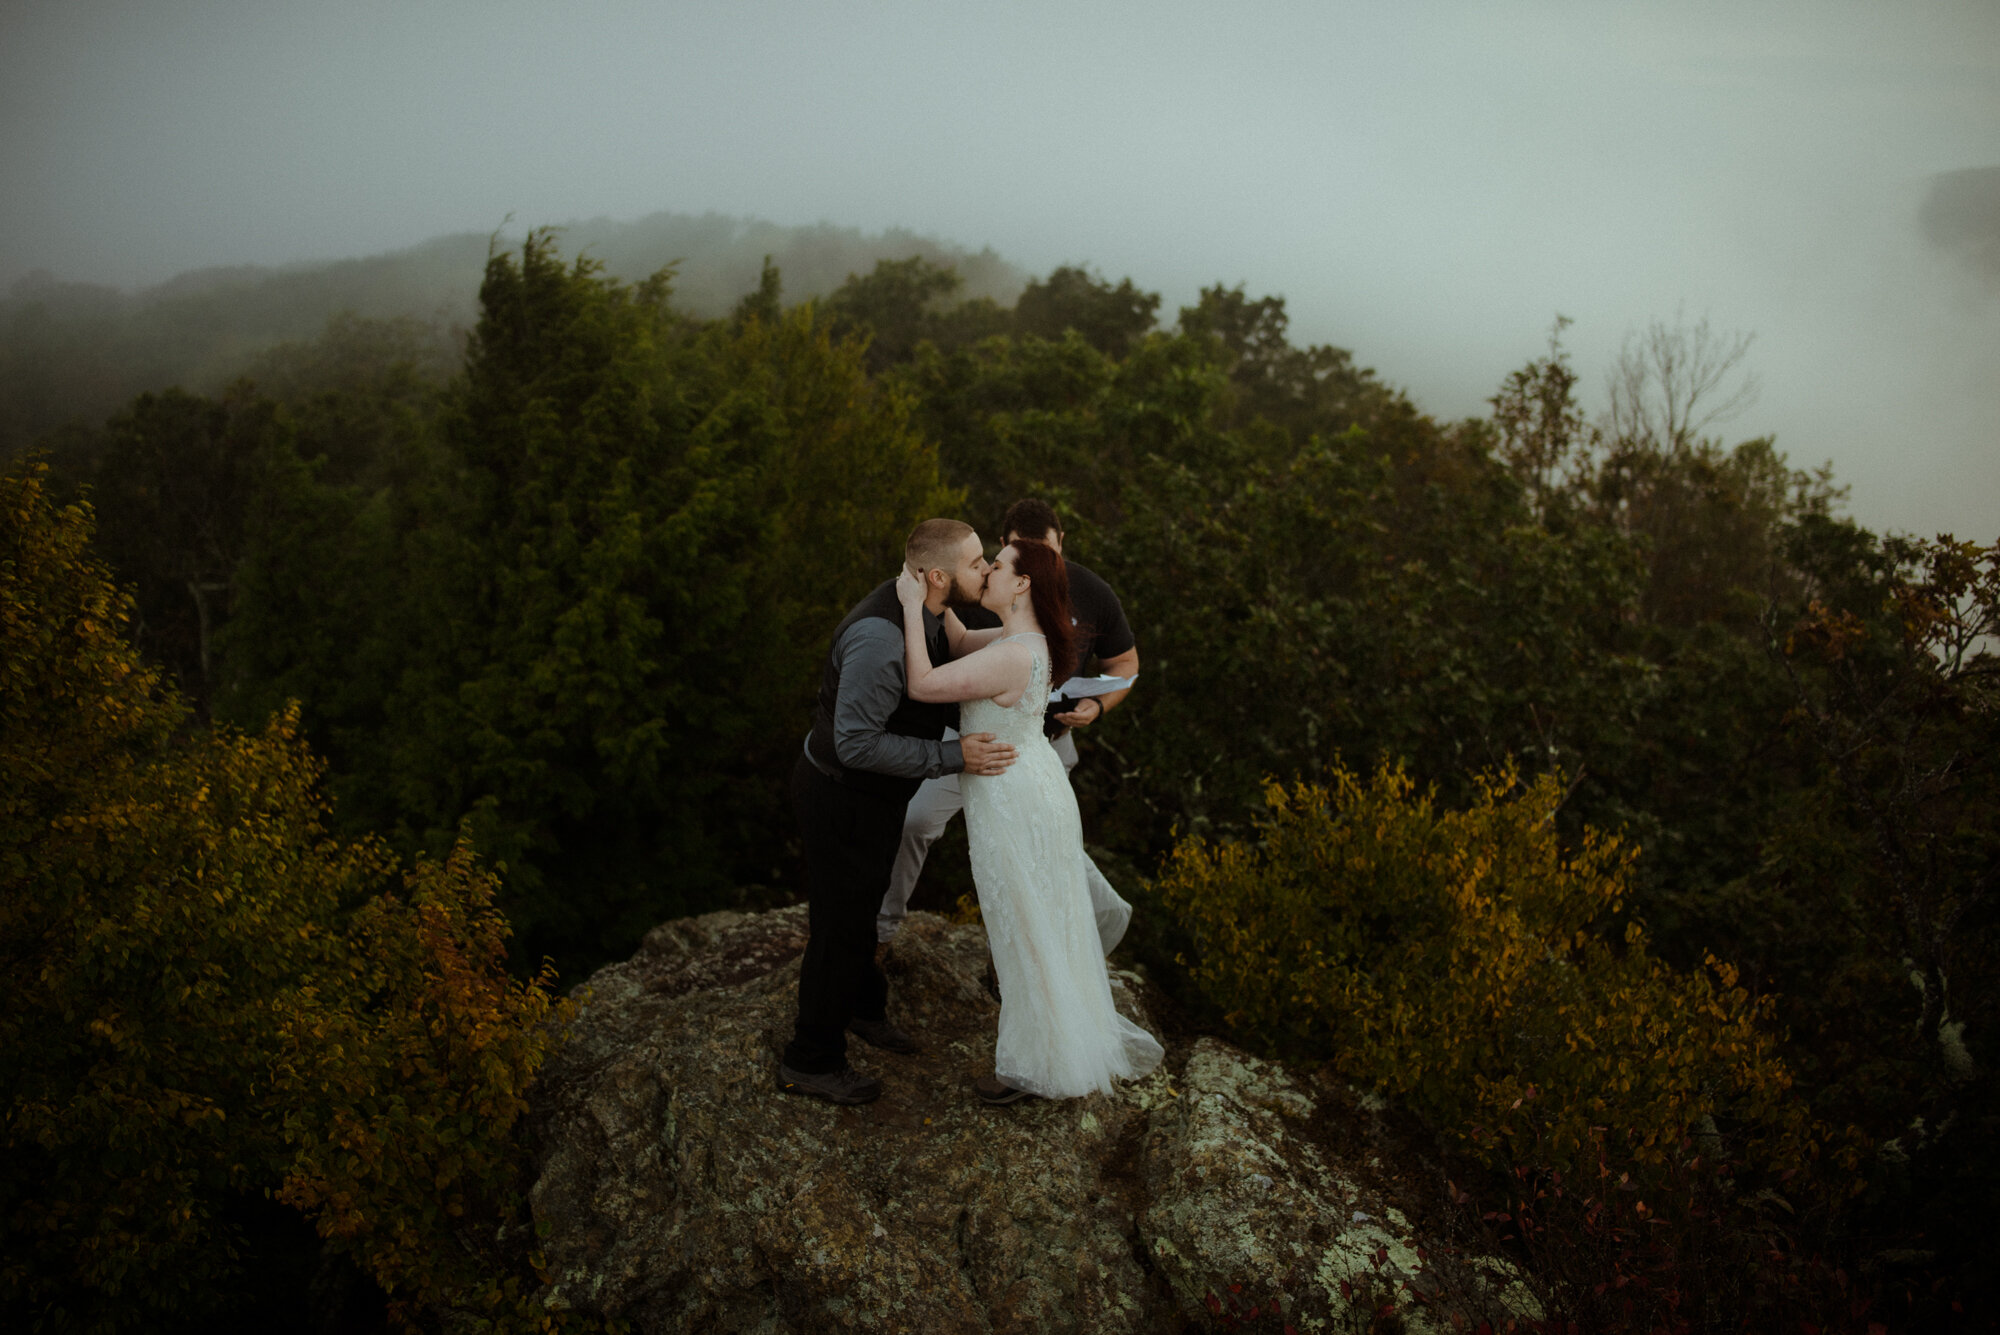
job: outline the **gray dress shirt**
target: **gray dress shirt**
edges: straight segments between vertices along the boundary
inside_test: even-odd
[[[837,648],[838,684],[834,716],[834,750],[841,764],[849,768],[905,778],[927,779],[963,771],[964,764],[960,741],[935,741],[886,732],[885,724],[905,695],[906,682],[904,634],[901,627],[873,616],[853,622]],[[927,639],[943,634],[941,620],[925,610],[924,617]]]

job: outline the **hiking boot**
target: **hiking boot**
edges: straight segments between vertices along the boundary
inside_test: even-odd
[[[828,1073],[806,1073],[797,1071],[780,1062],[777,1069],[777,1086],[780,1091],[817,1097],[842,1105],[857,1105],[872,1102],[881,1095],[884,1086],[880,1079],[864,1075],[847,1065]]]
[[[1037,1097],[1028,1091],[1009,1086],[994,1075],[978,1077],[975,1083],[975,1089],[981,1101],[988,1106],[1002,1106]]]
[[[856,1018],[850,1021],[848,1030],[876,1048],[904,1055],[916,1054],[922,1049],[913,1037],[896,1025],[886,1020],[869,1020]]]

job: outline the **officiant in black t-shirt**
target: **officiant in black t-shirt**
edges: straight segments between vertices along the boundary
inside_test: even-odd
[[[905,811],[900,847],[876,923],[877,942],[886,942],[899,930],[929,848],[963,807],[956,774],[925,782]],[[1090,673],[1089,659],[1098,659],[1094,672],[1124,678],[1138,675],[1140,664],[1134,635],[1117,595],[1098,574],[1065,557],[1073,615],[1079,631],[1080,672]],[[1052,704],[1044,726],[1067,770],[1079,760],[1071,730],[1093,725],[1130,693],[1130,688],[1075,702]],[[1129,924],[1130,906],[1086,856],[1086,876],[1101,944],[1108,955]],[[1022,499],[1009,507],[1002,526],[1007,542],[1036,539],[1062,550],[1063,533],[1053,507],[1038,499]],[[968,629],[998,625],[998,619],[980,607],[958,612]]]

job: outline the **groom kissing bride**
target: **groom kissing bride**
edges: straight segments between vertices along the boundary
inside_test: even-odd
[[[1075,669],[1080,657],[1066,565],[1056,546],[1017,534],[989,566],[976,531],[959,521],[932,518],[918,525],[906,542],[904,570],[858,602],[834,631],[808,737],[791,779],[808,877],[809,941],[801,964],[798,1017],[777,1071],[779,1089],[845,1104],[868,1103],[882,1094],[882,1081],[853,1069],[845,1055],[848,1032],[890,1053],[915,1053],[917,1041],[887,1019],[887,981],[875,963],[876,923],[892,878],[909,802],[926,780],[960,774],[973,874],[1002,999],[994,1072],[975,1083],[986,1103],[1082,1095],[1152,1071],[1164,1054],[1155,1039],[1117,1013],[1112,1001],[1074,792],[1042,725],[1052,687]],[[977,605],[999,625],[969,630],[954,610]]]

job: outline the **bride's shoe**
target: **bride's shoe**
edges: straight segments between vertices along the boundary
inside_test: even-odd
[[[1037,1097],[1028,1091],[1015,1088],[1006,1084],[995,1075],[986,1075],[975,1080],[975,1089],[982,1102],[990,1106],[1002,1106]]]

